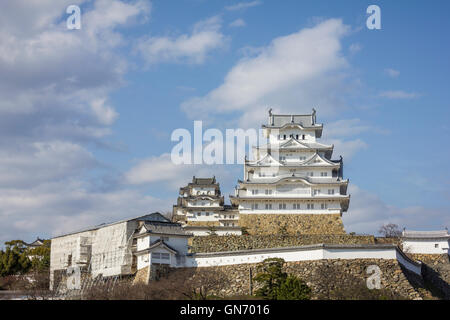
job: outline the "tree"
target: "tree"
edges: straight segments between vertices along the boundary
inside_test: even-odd
[[[397,224],[396,224],[388,223],[390,224],[382,225],[380,228],[378,232],[381,234],[385,237],[389,237],[396,238],[400,237],[402,233]]]
[[[31,266],[31,262],[27,255],[25,250],[24,250],[18,245],[11,246],[7,244],[5,251],[0,251],[0,276],[4,276],[16,274],[24,274],[29,270]]]
[[[50,266],[50,240],[44,240],[44,244],[41,246],[27,250],[28,256],[31,257],[31,267],[33,271],[38,272],[46,272],[49,270]]]
[[[277,291],[281,284],[281,283],[285,281],[287,277],[287,273],[283,272],[282,269],[284,262],[284,260],[280,258],[268,258],[263,261],[262,271],[255,276],[254,280],[262,284],[262,287],[255,292],[257,296],[272,300],[276,300],[277,296]]]
[[[284,282],[282,282],[277,294],[277,300],[309,300],[311,296],[311,290],[304,281],[292,275],[289,275]]]
[[[38,247],[29,249],[24,241],[20,240],[13,240],[4,243],[6,247],[5,251],[0,251],[0,276],[4,276],[18,274],[24,274],[30,271],[37,272],[47,272],[50,266],[50,240],[44,240],[44,244]]]
[[[263,261],[262,270],[254,279],[257,282],[262,283],[262,287],[255,292],[256,296],[272,300],[305,300],[310,299],[311,294],[311,290],[303,280],[293,275],[289,275],[282,270],[285,261],[280,258],[268,258]]]

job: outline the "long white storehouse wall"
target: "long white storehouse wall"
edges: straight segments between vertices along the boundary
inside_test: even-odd
[[[242,251],[209,253],[199,253],[187,257],[185,264],[176,267],[204,267],[234,265],[241,264],[258,263],[268,258],[281,258],[288,262],[320,260],[325,259],[379,259],[396,260],[407,269],[416,274],[421,275],[421,264],[413,261],[408,258],[394,245],[358,246],[310,245],[312,246],[293,247],[287,248],[259,249]]]
[[[410,253],[417,254],[450,254],[449,245],[449,239],[403,239],[402,242],[404,250]]]

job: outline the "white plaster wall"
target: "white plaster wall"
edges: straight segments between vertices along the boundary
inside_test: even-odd
[[[187,246],[188,238],[186,237],[168,236],[164,236],[164,238],[168,237],[168,240],[164,240],[165,243],[176,250],[181,254],[186,254],[187,252]],[[161,236],[153,235],[145,238],[149,239],[147,246],[148,247],[142,248],[144,249],[148,248],[151,242],[152,243],[153,243],[161,238]]]
[[[143,253],[145,254],[140,254],[137,258],[137,269],[139,270],[146,267],[150,265],[150,253]]]
[[[219,207],[219,201],[217,200],[197,200],[195,201],[188,201],[187,204],[188,207]]]
[[[449,253],[449,241],[445,239],[405,239],[401,242],[403,242],[403,246],[404,250],[410,253],[425,254],[442,254]],[[436,249],[435,245],[439,245]]]
[[[216,234],[220,236],[225,235],[242,235],[242,234],[241,230],[230,231],[220,230],[215,230]],[[188,231],[190,232],[195,236],[208,236],[210,235],[207,230],[194,230],[192,231]]]
[[[240,214],[333,214],[341,212],[341,207],[340,202],[331,200],[321,200],[316,197],[314,199],[310,198],[306,199],[293,199],[290,201],[287,199],[283,201],[277,200],[241,200],[239,204],[239,208]],[[286,203],[286,209],[279,209],[279,203]],[[307,203],[314,203],[314,209],[307,209]],[[293,209],[293,203],[300,204],[300,209]],[[258,209],[252,209],[252,203],[258,203]],[[265,209],[265,204],[272,204],[272,209]],[[327,209],[321,209],[321,204],[326,204]]]
[[[218,221],[220,217],[220,216],[217,212],[213,211],[200,211],[201,215],[198,215],[199,212],[192,212],[192,215],[189,215],[188,218],[189,221]],[[209,214],[207,217],[206,212],[209,212]]]
[[[265,252],[255,253],[236,253],[236,254],[211,257],[205,256],[203,257],[199,256],[187,257],[185,267],[197,267],[220,266],[253,263],[258,263],[268,258],[281,258],[288,262],[293,261],[308,261],[324,259],[379,259],[396,260],[411,271],[421,275],[421,267],[409,262],[399,253],[395,247],[390,248],[378,248],[374,249],[362,248],[312,248],[308,250],[301,249],[289,251],[275,251],[264,253]]]
[[[316,142],[315,131],[307,130],[295,129],[291,128],[293,129],[287,129],[271,130],[270,136],[269,137],[269,141],[272,143],[278,143],[286,141],[290,139],[289,137],[291,133],[292,134],[295,136],[297,133],[299,136],[299,141]],[[302,140],[302,135],[304,134],[305,136],[305,140]],[[286,140],[284,140],[283,135],[286,135]],[[280,135],[280,139],[278,139],[278,134]]]
[[[402,265],[409,270],[419,275],[421,275],[421,266],[417,266],[413,264],[412,264],[408,261],[397,251],[396,254],[396,258],[401,265]]]
[[[202,188],[197,187],[193,187],[192,190],[192,194],[195,195],[199,195],[197,194],[204,195],[214,195],[215,193],[215,189],[213,188],[208,188],[206,187]]]
[[[143,237],[137,238],[137,251],[140,251],[145,249],[149,247],[150,245],[150,236],[147,236]]]

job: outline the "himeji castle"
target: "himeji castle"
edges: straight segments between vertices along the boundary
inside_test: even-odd
[[[332,160],[333,145],[322,144],[316,140],[322,137],[323,125],[316,122],[316,111],[313,109],[311,114],[277,115],[269,111],[268,123],[262,126],[264,136],[269,139],[267,144],[254,147],[252,151],[254,160],[246,160],[244,166],[244,180],[238,180],[234,195],[230,196],[231,203],[238,208],[240,217],[239,224],[253,234],[264,234],[284,232],[298,234],[337,234],[345,232],[342,224],[341,215],[348,210],[350,197],[347,193],[348,180],[343,178],[343,161],[341,156],[338,160]]]

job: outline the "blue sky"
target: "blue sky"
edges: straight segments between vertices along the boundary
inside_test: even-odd
[[[312,1],[133,1],[105,0],[41,1],[33,5],[24,0],[2,3],[0,13],[0,92],[3,98],[0,106],[0,242],[16,237],[31,241],[37,236],[46,237],[88,225],[115,220],[158,210],[167,211],[175,203],[179,188],[194,176],[216,175],[226,197],[242,175],[242,166],[173,166],[168,155],[175,144],[169,140],[175,128],[193,129],[193,120],[204,120],[204,128],[258,128],[265,120],[269,106],[282,113],[305,113],[316,107],[318,121],[324,124],[323,142],[335,143],[334,159],[344,155],[344,176],[350,179],[351,207],[344,217],[346,231],[375,234],[381,224],[392,222],[411,229],[432,230],[450,225],[450,175],[445,162],[449,158],[448,143],[450,132],[449,96],[450,46],[446,33],[450,27],[446,14],[450,9],[448,1]],[[70,3],[81,6],[81,30],[67,30],[65,10]],[[381,9],[381,30],[368,30],[366,7],[376,3]]]

